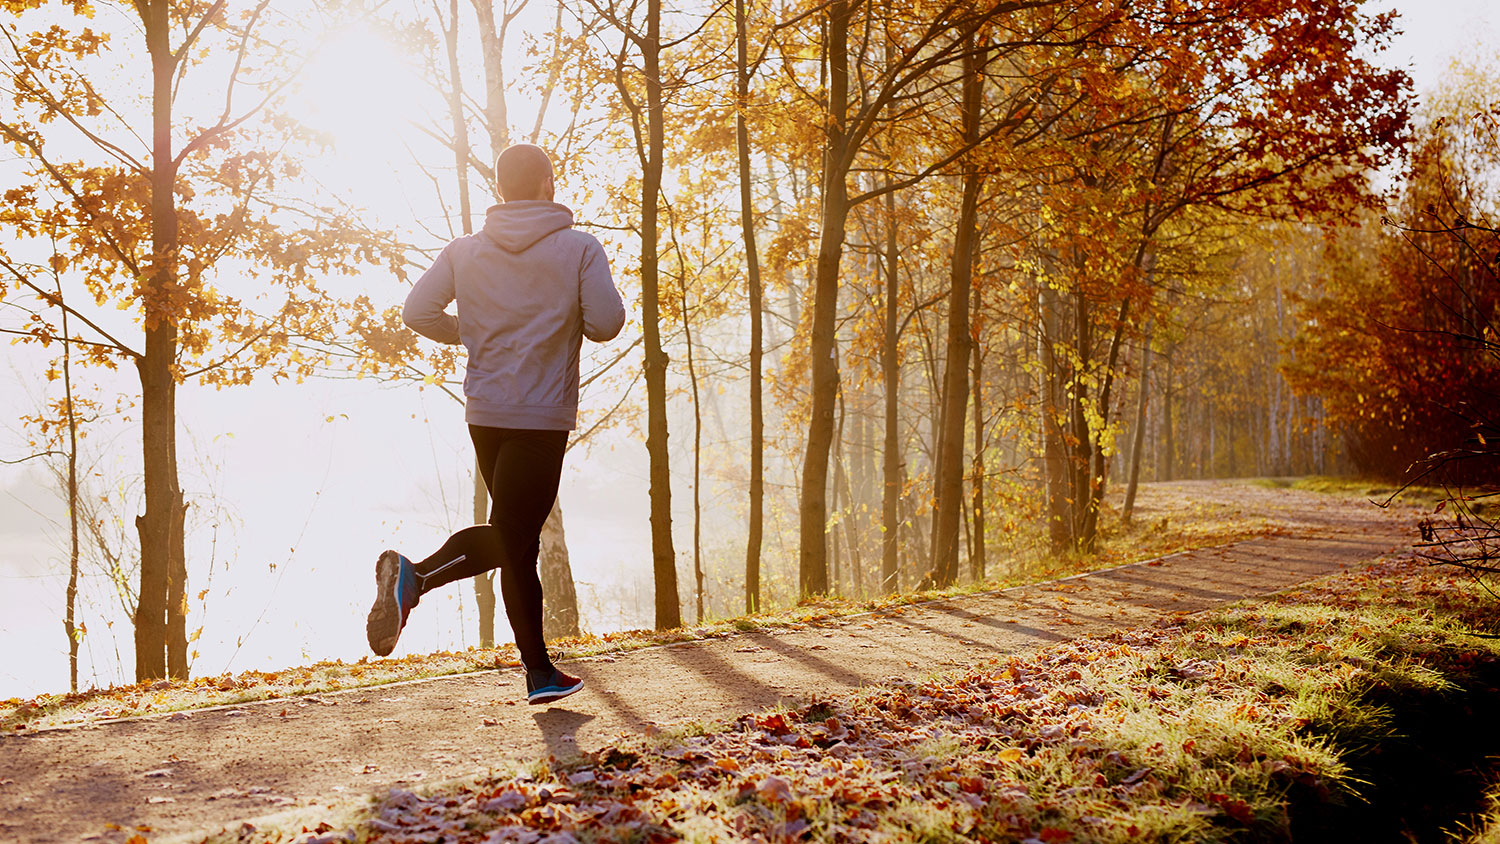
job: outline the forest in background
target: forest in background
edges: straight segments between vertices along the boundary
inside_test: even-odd
[[[1469,429],[1450,409],[1475,395],[1494,397],[1495,366],[1455,333],[1495,314],[1493,259],[1467,246],[1454,222],[1493,220],[1496,80],[1491,67],[1466,67],[1416,113],[1405,74],[1374,63],[1398,22],[1347,0],[1312,5],[1286,0],[888,4],[869,0],[664,10],[658,0],[628,3],[317,4],[303,16],[267,2],[11,3],[3,64],[9,102],[0,133],[16,154],[0,207],[0,331],[58,351],[46,405],[21,414],[71,506],[71,570],[105,568],[134,624],[138,680],[190,671],[188,507],[177,455],[177,389],[228,388],[272,376],[294,391],[352,374],[460,395],[461,360],[400,327],[404,283],[352,284],[375,273],[406,282],[494,202],[490,161],[509,143],[532,140],[552,150],[584,227],[604,239],[637,322],[585,363],[586,408],[574,445],[614,428],[637,432],[649,455],[655,623],[660,628],[827,593],[861,595],[975,579],[1043,554],[1090,554],[1129,513],[1137,481],[1360,471],[1399,479],[1413,463]],[[317,163],[339,153],[289,107],[303,67],[329,33],[358,24],[401,47],[443,108],[421,131],[447,158],[418,160],[440,214],[407,231],[374,227],[320,184]],[[104,417],[131,417],[141,482],[125,493],[79,481],[77,438]],[[551,633],[580,627],[559,509],[543,539]],[[136,373],[138,387],[120,398],[85,389],[100,368]],[[481,642],[494,642],[494,584],[476,580]],[[65,630],[77,661],[71,585]]]

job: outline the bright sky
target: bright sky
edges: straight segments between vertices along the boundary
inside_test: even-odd
[[[379,385],[365,381],[282,387],[268,382],[217,392],[190,386],[179,392],[185,488],[215,491],[230,509],[215,519],[200,507],[189,553],[194,565],[190,592],[208,588],[207,609],[194,600],[190,629],[207,620],[195,673],[283,666],[311,659],[364,656],[363,616],[369,600],[370,561],[386,546],[420,557],[465,521],[470,454],[458,405],[437,391]],[[437,218],[429,180],[410,163],[415,150],[440,178],[451,178],[451,160],[410,129],[409,122],[444,109],[407,64],[373,33],[356,30],[331,43],[311,68],[301,102],[309,121],[338,135],[334,153],[317,164],[321,179],[392,225]],[[623,432],[568,460],[562,496],[586,627],[597,631],[649,624],[650,590],[644,447]],[[35,466],[0,466],[0,640],[8,657],[0,662],[0,698],[66,689],[66,652],[62,634],[63,511],[44,472]],[[1432,85],[1457,53],[1494,54],[1500,45],[1500,4],[1492,0],[1376,0],[1371,7],[1398,9],[1405,30],[1386,60],[1412,71],[1419,91]],[[119,682],[116,654],[129,663],[129,627],[97,578],[86,581],[83,620],[91,626],[84,648],[83,684]],[[467,585],[430,596],[419,610],[398,654],[473,644],[473,600]],[[31,408],[42,387],[37,350],[7,346],[0,370],[0,408]],[[689,478],[680,472],[674,481],[680,549],[690,550]],[[0,418],[0,458],[25,453],[18,422]],[[375,299],[397,303],[405,291],[390,278],[361,279]],[[732,522],[744,507],[738,494],[732,500],[708,501],[706,509]],[[786,542],[792,525],[768,525],[768,543]],[[674,451],[684,454],[689,425],[674,424]],[[711,538],[708,552],[731,556],[743,550]],[[127,435],[109,447],[130,456],[136,447]],[[518,99],[516,122],[530,124],[530,109]],[[564,183],[558,199],[569,203],[577,186]],[[121,464],[119,457],[101,466],[107,477]],[[476,190],[476,220],[487,200]]]
[[[1390,64],[1406,67],[1412,75],[1419,92],[1433,85],[1457,56],[1494,57],[1500,45],[1500,4],[1494,0],[1371,0],[1370,10],[1393,9],[1401,14],[1399,25],[1404,31],[1388,54]]]

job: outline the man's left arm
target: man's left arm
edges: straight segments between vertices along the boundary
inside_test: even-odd
[[[421,276],[407,296],[402,313],[403,323],[423,336],[443,344],[457,344],[461,342],[457,317],[446,312],[446,308],[456,297],[452,262],[446,247],[430,269]]]

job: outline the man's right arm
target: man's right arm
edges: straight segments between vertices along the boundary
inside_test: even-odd
[[[430,269],[421,276],[406,298],[402,314],[403,322],[411,329],[428,338],[444,344],[460,344],[458,319],[444,310],[456,297],[452,262],[445,248]]]
[[[604,250],[597,240],[590,238],[585,248],[580,268],[580,303],[582,314],[584,336],[595,342],[605,342],[617,336],[624,324],[626,316],[621,296],[614,285]]]

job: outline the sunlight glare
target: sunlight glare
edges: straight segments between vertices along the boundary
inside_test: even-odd
[[[402,134],[410,122],[419,122],[432,110],[431,95],[423,84],[411,57],[384,35],[369,26],[356,23],[335,33],[319,50],[305,70],[299,92],[294,98],[295,116],[310,127],[332,136],[340,151],[347,152],[352,147],[380,143],[381,137]]]

